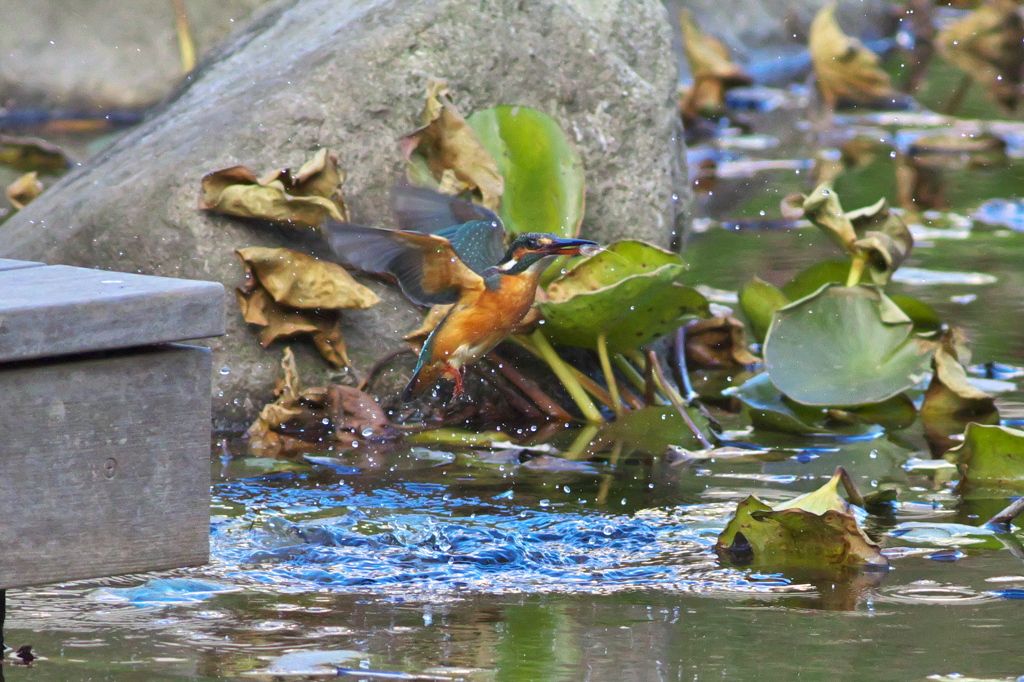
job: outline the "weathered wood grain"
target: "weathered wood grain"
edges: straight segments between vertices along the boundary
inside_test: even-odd
[[[46,264],[30,261],[4,259],[0,258],[0,271],[18,269],[28,267],[41,267]]]
[[[208,349],[169,345],[97,355],[87,355],[55,360],[0,364],[0,589],[200,564],[208,559],[210,458],[210,399],[211,361]]]
[[[224,333],[224,287],[219,283],[119,273],[58,265],[0,270],[0,361],[13,361],[218,336]]]

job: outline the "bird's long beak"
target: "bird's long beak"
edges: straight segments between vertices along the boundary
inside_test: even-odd
[[[546,255],[591,255],[603,249],[598,243],[591,240],[559,238],[554,240],[550,244],[544,245],[540,251]]]

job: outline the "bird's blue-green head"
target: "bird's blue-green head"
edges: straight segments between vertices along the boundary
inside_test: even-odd
[[[499,272],[509,275],[519,274],[526,271],[548,256],[567,255],[589,255],[602,249],[598,243],[590,240],[562,238],[550,233],[524,233],[515,239],[496,268]]]

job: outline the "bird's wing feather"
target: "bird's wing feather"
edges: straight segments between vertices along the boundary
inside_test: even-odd
[[[433,234],[450,227],[474,221],[493,221],[501,225],[501,221],[496,214],[484,207],[447,194],[443,194],[427,188],[414,186],[402,181],[392,189],[392,205],[399,229],[429,234]]]
[[[498,264],[504,255],[504,241],[505,231],[500,222],[493,220],[476,220],[463,224],[450,227],[437,232],[436,235],[447,239],[456,253],[470,269],[480,275],[488,268]]]
[[[368,272],[389,273],[395,276],[407,296],[417,304],[428,305],[455,303],[463,289],[484,287],[483,278],[466,265],[445,237],[353,225],[329,220],[322,226],[331,247],[343,261]]]

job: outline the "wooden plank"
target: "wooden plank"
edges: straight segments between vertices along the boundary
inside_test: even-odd
[[[117,353],[77,356],[54,362],[29,362],[0,365],[0,557],[0,589],[201,564],[208,561],[210,462],[210,413],[211,357],[208,349],[169,345]]]
[[[224,287],[218,283],[111,272],[59,265],[21,268],[0,271],[0,362],[20,360],[218,336],[224,333]]]
[[[44,263],[29,261],[6,259],[0,258],[0,271],[18,269],[28,267],[41,267],[45,265]]]

